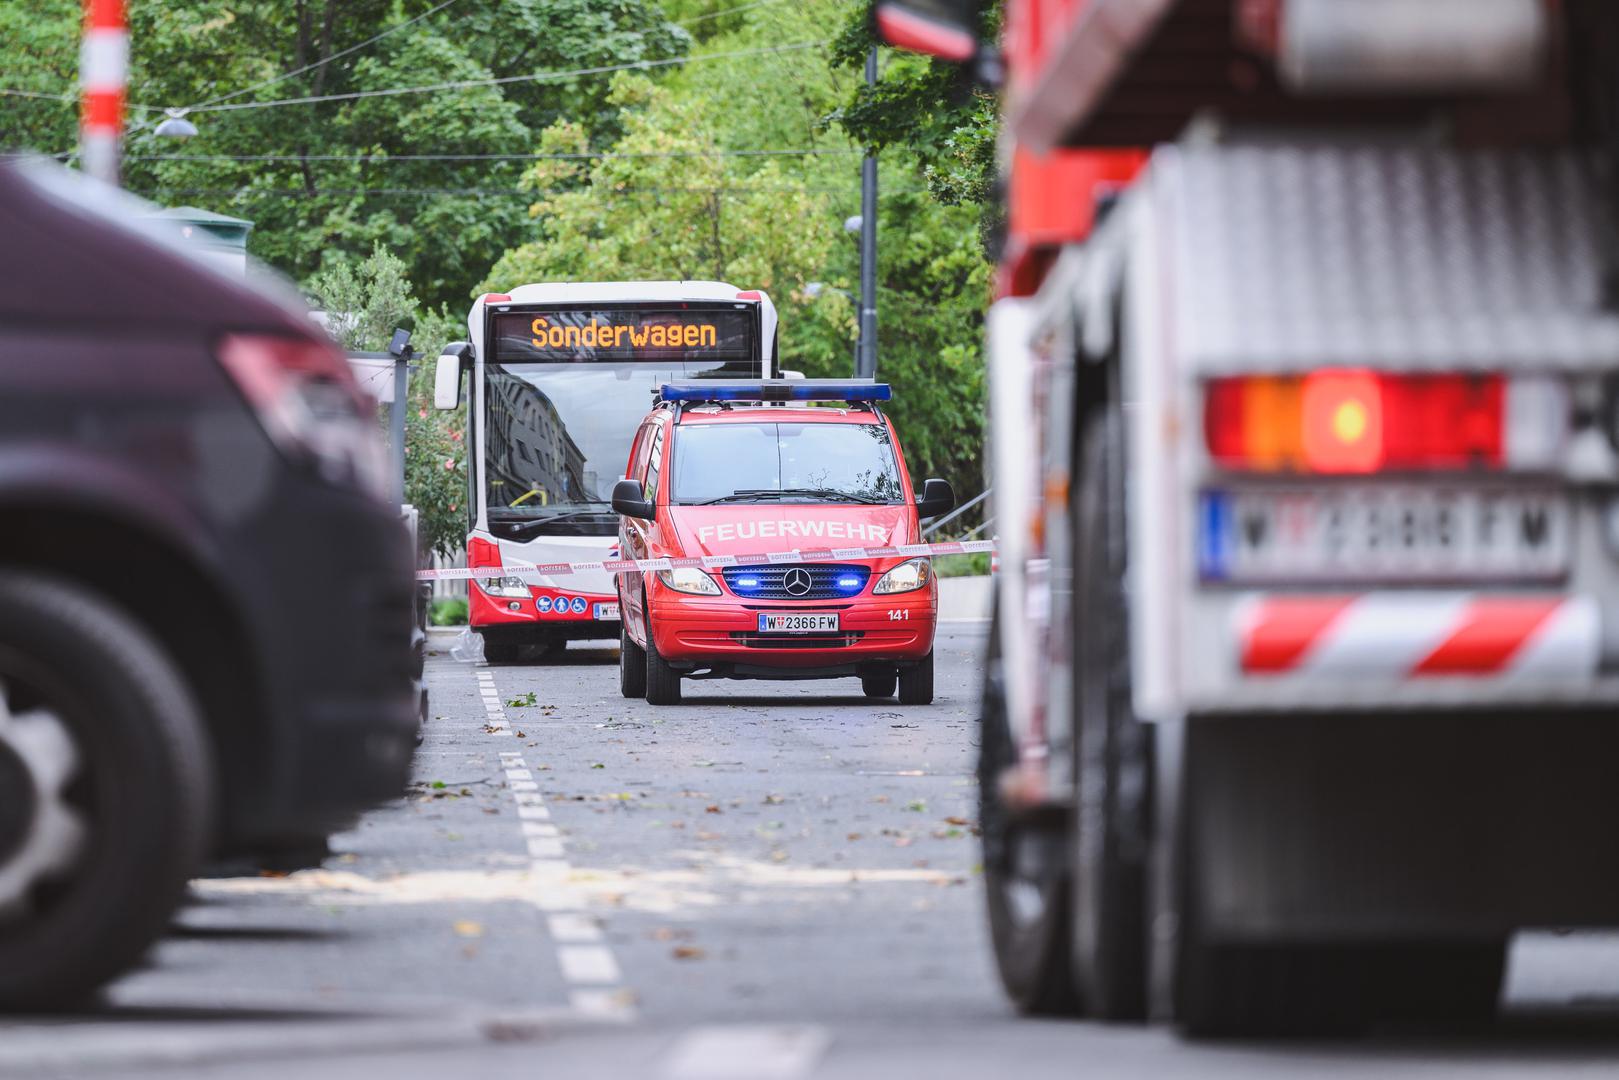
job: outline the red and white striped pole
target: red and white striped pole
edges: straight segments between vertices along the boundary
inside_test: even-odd
[[[81,117],[80,136],[80,166],[88,174],[115,186],[119,181],[119,157],[128,73],[129,41],[124,0],[85,0],[85,19],[80,58]]]

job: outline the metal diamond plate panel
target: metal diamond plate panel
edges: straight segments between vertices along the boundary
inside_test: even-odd
[[[1537,368],[1583,369],[1619,367],[1619,314],[1601,308],[1604,217],[1588,167],[1572,155],[1408,147],[1182,146],[1161,150],[1154,162],[1152,194],[1170,267],[1173,346],[1185,364],[1204,374],[1293,370],[1336,364],[1412,369]]]

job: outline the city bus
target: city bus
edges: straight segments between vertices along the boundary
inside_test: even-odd
[[[712,281],[531,284],[476,299],[468,316],[469,341],[446,346],[436,373],[435,404],[442,409],[459,406],[462,373],[471,372],[467,438],[468,515],[467,564],[472,568],[539,566],[602,561],[613,553],[619,523],[610,503],[614,484],[624,473],[633,436],[661,384],[713,378],[754,380],[774,377],[777,313],[766,293]],[[482,577],[469,582],[469,623],[482,636],[486,660],[515,662],[525,646],[537,646],[542,655],[565,647],[569,639],[617,638],[620,618],[613,581],[601,570]]]

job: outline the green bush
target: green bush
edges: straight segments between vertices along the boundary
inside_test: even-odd
[[[467,624],[468,615],[468,602],[464,597],[433,600],[429,612],[429,623],[434,626],[455,626]]]

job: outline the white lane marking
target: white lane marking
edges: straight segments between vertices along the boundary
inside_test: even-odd
[[[597,943],[602,942],[602,931],[595,919],[586,915],[575,913],[560,913],[548,916],[548,925],[552,935],[557,941],[570,944]]]
[[[597,984],[617,984],[621,979],[620,969],[610,950],[605,945],[559,945],[558,956],[564,976],[569,982]]]
[[[660,1074],[668,1080],[791,1080],[808,1075],[823,1057],[830,1043],[828,1031],[819,1025],[720,1025],[694,1028],[676,1042]]]
[[[584,892],[572,881],[573,869],[567,858],[560,830],[549,822],[550,812],[521,750],[507,750],[498,754],[515,807],[530,860],[527,897],[536,909],[547,913],[548,928],[556,945],[559,965],[567,983],[591,985],[570,991],[570,1005],[583,1015],[628,1020],[635,1018],[634,995],[621,985],[622,973],[597,920],[584,913]],[[479,670],[480,690],[488,717],[486,730],[491,734],[510,735],[512,730],[491,672]]]
[[[633,1015],[633,996],[629,991],[621,989],[608,990],[600,989],[575,989],[570,992],[570,1004],[579,1013],[589,1016],[609,1018],[622,1018]]]

